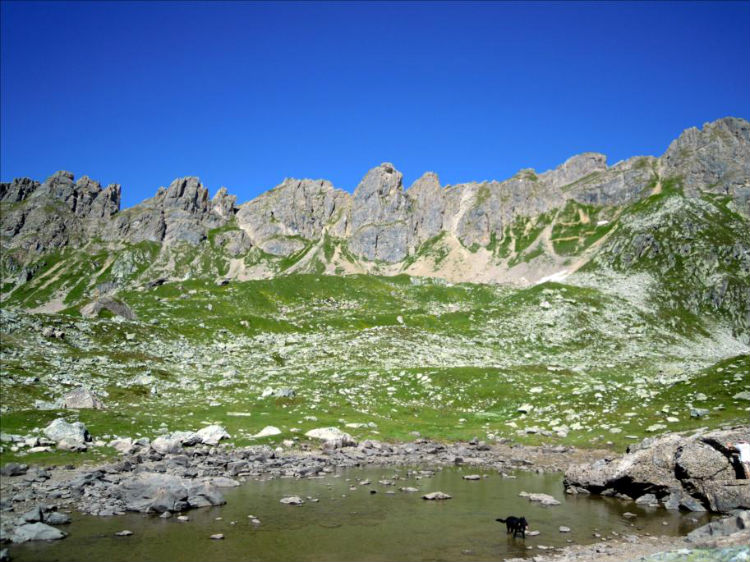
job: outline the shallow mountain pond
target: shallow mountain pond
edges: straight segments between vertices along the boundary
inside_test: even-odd
[[[563,547],[571,543],[588,544],[601,540],[594,535],[628,534],[683,535],[709,520],[706,514],[681,513],[641,506],[611,498],[564,495],[561,474],[516,473],[516,478],[502,478],[497,472],[458,468],[445,469],[430,477],[419,477],[419,471],[402,468],[343,469],[320,478],[249,481],[236,488],[223,490],[228,503],[220,507],[190,510],[187,522],[150,515],[132,514],[105,518],[73,514],[73,523],[65,528],[71,535],[61,541],[10,546],[12,560],[81,561],[85,560],[136,561],[269,561],[491,560],[540,554],[539,545]],[[538,535],[519,539],[507,535],[505,526],[494,519],[511,515],[525,516]],[[520,491],[550,494],[563,503],[547,508],[519,496]],[[420,496],[438,490],[451,495],[451,500],[425,501]],[[299,495],[306,501],[300,506],[280,504],[281,497]],[[466,474],[481,474],[480,480],[463,480]],[[114,536],[125,528],[133,532],[133,536]],[[398,491],[403,487],[419,488],[417,493]],[[622,515],[628,511],[638,516],[630,521]],[[211,540],[210,535],[222,533],[224,540]],[[559,526],[570,527],[570,533],[560,533]],[[249,516],[255,516],[261,524],[253,523]],[[359,485],[368,479],[372,484]]]

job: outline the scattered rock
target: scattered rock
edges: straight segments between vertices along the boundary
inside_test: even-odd
[[[282,432],[280,429],[274,426],[266,426],[259,432],[252,437],[259,438],[277,435],[281,434]]]
[[[104,405],[89,388],[80,387],[69,392],[63,396],[63,407],[70,409],[103,409]]]
[[[302,505],[305,503],[304,501],[301,497],[297,496],[286,496],[288,497],[283,497],[280,501],[280,503],[290,505]]]
[[[0,469],[0,475],[5,476],[20,476],[25,474],[28,470],[28,465],[12,462],[3,465]]]
[[[210,425],[203,428],[196,433],[201,439],[204,444],[211,445],[218,445],[219,441],[223,439],[229,439],[231,437],[224,428],[218,425]]]
[[[429,493],[422,496],[423,499],[428,500],[442,500],[453,499],[450,495],[437,490],[436,492]]]
[[[518,494],[522,497],[526,497],[529,501],[533,502],[537,502],[544,506],[553,506],[560,505],[561,502],[557,500],[552,496],[547,494],[539,493],[530,493],[523,491]]]
[[[356,441],[348,434],[335,427],[325,427],[310,430],[304,434],[308,437],[318,439],[323,441],[333,446],[334,448],[338,448],[357,445]]]

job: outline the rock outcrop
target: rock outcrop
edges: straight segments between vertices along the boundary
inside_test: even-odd
[[[630,497],[637,502],[640,498],[650,496],[668,509],[685,509],[696,511],[728,512],[735,509],[750,509],[750,480],[746,479],[738,460],[732,453],[732,447],[735,442],[750,439],[750,428],[742,427],[737,429],[702,432],[689,436],[672,434],[659,438],[649,438],[630,448],[625,456],[614,461],[599,460],[592,464],[574,466],[565,473],[565,486],[570,493],[592,493],[611,496],[617,495]]]
[[[663,177],[679,176],[683,178],[684,186],[687,194],[693,196],[705,191],[730,195],[738,209],[742,209],[746,214],[750,213],[750,123],[743,119],[729,117],[705,124],[701,130],[694,127],[686,130],[672,143],[660,160]]]
[[[286,179],[283,183],[252,201],[241,206],[237,213],[237,222],[253,245],[272,255],[289,255],[305,247],[305,240],[317,240],[326,232],[335,237],[345,236],[347,213],[350,201],[348,193],[335,189],[330,182],[323,180],[304,180]]]

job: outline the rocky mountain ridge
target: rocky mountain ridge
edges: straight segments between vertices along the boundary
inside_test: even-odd
[[[390,162],[371,168],[351,195],[325,180],[291,179],[241,206],[223,187],[212,197],[196,177],[179,178],[136,207],[120,210],[120,185],[103,186],[85,175],[76,181],[70,172],[58,172],[42,183],[24,177],[0,185],[3,297],[27,306],[54,302],[53,309],[123,287],[144,285],[159,279],[259,279],[294,273],[410,275],[441,278],[453,282],[507,283],[525,285],[564,278],[581,269],[613,269],[627,275],[643,272],[661,279],[665,303],[697,312],[724,309],[735,327],[750,327],[750,220],[750,122],[730,117],[682,132],[661,157],[639,156],[608,166],[604,154],[583,153],[542,174],[526,168],[507,180],[442,186],[437,175],[429,171],[405,190],[402,175]]]
[[[427,172],[405,191],[402,174],[386,162],[369,171],[351,195],[325,180],[289,179],[251,201],[237,207],[235,198],[222,187],[210,201],[207,190],[196,177],[177,178],[166,188],[159,188],[155,196],[129,209],[119,210],[121,186],[114,184],[102,189],[100,184],[85,175],[76,182],[70,172],[57,172],[41,184],[27,177],[0,184],[0,201],[5,202],[2,224],[3,245],[7,250],[19,248],[37,252],[68,245],[82,245],[97,237],[108,242],[140,242],[146,240],[168,244],[183,242],[195,245],[206,239],[208,231],[235,220],[245,247],[255,246],[272,255],[287,256],[304,248],[306,242],[319,240],[325,234],[348,241],[350,251],[360,259],[390,263],[402,262],[428,240],[444,232],[454,236],[464,247],[487,247],[493,238],[502,239],[505,229],[517,216],[534,217],[564,205],[567,200],[606,206],[627,204],[643,197],[658,187],[658,178],[682,177],[687,196],[695,197],[706,192],[729,195],[738,211],[750,213],[750,124],[742,119],[725,118],[698,129],[688,129],[674,141],[661,158],[635,157],[608,167],[605,155],[594,153],[576,155],[554,170],[539,175],[527,168],[506,181],[474,182],[442,187],[436,174]]]

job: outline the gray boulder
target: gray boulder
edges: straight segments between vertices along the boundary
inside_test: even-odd
[[[204,444],[217,446],[220,440],[231,438],[230,434],[221,426],[217,425],[210,425],[196,432]]]
[[[62,418],[57,418],[46,427],[43,432],[46,437],[57,443],[63,442],[84,444],[92,439],[85,425],[81,422],[70,423]]]
[[[747,427],[730,430],[719,430],[687,436],[672,434],[657,438],[650,438],[630,448],[628,453],[620,459],[570,467],[566,473],[564,483],[566,488],[583,489],[592,493],[623,494],[635,498],[653,498],[669,508],[683,508],[695,511],[727,512],[736,509],[750,509],[750,481],[739,477],[741,470],[730,448],[731,444],[743,439],[747,440],[750,432]]]
[[[176,454],[182,452],[182,444],[179,439],[166,436],[160,436],[153,440],[150,445],[152,449],[161,454]]]
[[[68,514],[57,511],[52,511],[44,515],[43,521],[49,525],[63,525],[68,524],[72,521]]]
[[[158,513],[179,511],[192,507],[200,507],[218,505],[225,503],[221,493],[208,482],[196,484],[177,476],[168,474],[144,472],[123,480],[115,491],[125,503],[126,510],[146,513],[153,512]]]
[[[104,405],[89,388],[80,387],[69,392],[63,396],[63,403],[65,408],[74,409],[103,409]]]
[[[21,543],[30,541],[47,540],[56,540],[64,538],[66,534],[58,529],[40,522],[22,524],[15,528],[12,533],[10,538],[13,543]]]
[[[5,476],[18,476],[26,474],[28,470],[28,465],[12,462],[3,465],[0,469],[0,475]]]
[[[713,538],[727,536],[732,534],[750,529],[750,511],[743,511],[735,515],[713,521],[690,532],[687,536],[687,540],[691,542],[701,542],[709,538]]]
[[[154,512],[159,513],[179,510],[180,504],[185,505],[190,491],[183,479],[173,475],[144,472],[123,480],[118,489],[121,497],[124,501],[126,510],[145,513]]]

